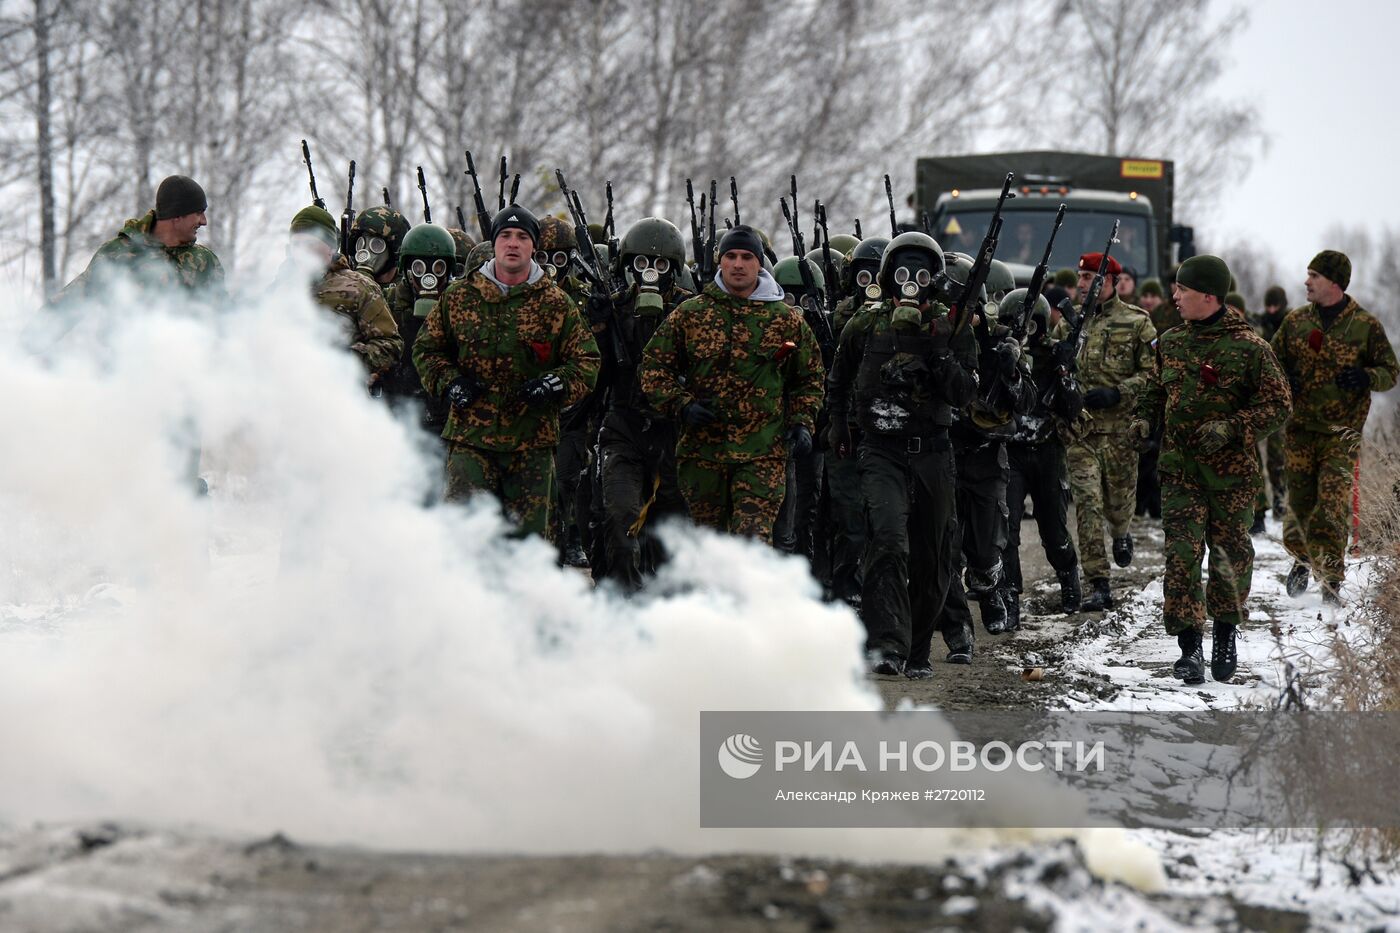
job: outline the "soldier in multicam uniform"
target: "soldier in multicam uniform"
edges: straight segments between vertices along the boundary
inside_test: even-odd
[[[930,655],[933,631],[941,628],[952,662],[971,662],[972,628],[944,611],[951,590],[960,588],[957,571],[953,449],[948,435],[953,409],[969,405],[977,391],[977,346],[969,328],[955,330],[944,306],[935,300],[933,277],[943,270],[944,256],[938,244],[924,233],[910,232],[894,237],[884,252],[877,280],[883,292],[894,297],[863,307],[843,330],[828,383],[833,449],[838,457],[858,456],[864,507],[868,519],[861,614],[867,631],[867,659],[872,673],[920,678],[931,676]],[[863,432],[859,447],[855,449],[847,415],[852,411]]]
[[[599,388],[606,408],[598,434],[594,512],[597,516],[596,536],[591,553],[595,579],[611,578],[630,591],[637,589],[664,559],[663,548],[652,530],[661,518],[686,514],[686,506],[678,485],[675,455],[677,435],[674,423],[655,410],[642,389],[639,374],[645,348],[666,316],[691,295],[677,286],[676,275],[684,263],[685,243],[676,227],[662,218],[644,217],[625,231],[618,250],[627,291],[606,307],[599,307],[601,296],[592,300],[592,316],[598,319],[600,345],[606,357]]]
[[[1250,590],[1254,552],[1249,530],[1254,511],[1254,498],[1262,483],[1255,441],[1276,429],[1288,416],[1290,400],[1287,382],[1273,353],[1238,311],[1223,304],[1230,282],[1229,270],[1219,257],[1204,255],[1188,258],[1179,268],[1173,292],[1186,324],[1168,331],[1157,342],[1157,370],[1138,395],[1133,430],[1141,437],[1155,423],[1163,423],[1164,446],[1159,466],[1163,489],[1163,527],[1165,536],[1164,619],[1167,634],[1176,636],[1182,653],[1173,670],[1187,685],[1204,682],[1203,631],[1207,614],[1213,621],[1211,674],[1216,681],[1227,681],[1236,670],[1235,634],[1248,615],[1245,604]],[[1201,564],[1205,549],[1210,548],[1208,579],[1202,600]]]
[[[361,357],[369,374],[369,385],[373,387],[392,370],[403,352],[404,344],[381,290],[371,278],[351,269],[345,258],[336,254],[339,234],[334,218],[324,209],[309,205],[295,215],[290,226],[291,256],[288,268],[312,273],[312,295],[318,303],[336,313],[343,324],[347,347]]]
[[[224,298],[224,271],[214,251],[196,242],[198,228],[207,225],[207,200],[203,189],[187,176],[173,175],[164,179],[157,188],[156,207],[139,218],[128,220],[116,236],[99,247],[86,269],[53,299],[49,306],[59,308],[93,297],[105,296],[112,285],[114,274],[128,275],[140,286],[163,292],[178,288],[188,295],[198,295],[211,302]]]
[[[523,532],[549,537],[560,410],[586,396],[597,378],[599,359],[596,343],[578,308],[531,258],[540,237],[538,220],[525,208],[513,204],[496,214],[491,226],[495,258],[452,285],[433,307],[415,341],[413,359],[426,392],[442,399],[450,408],[443,436],[450,444],[446,467],[447,499],[461,499],[478,490],[494,494]]]
[[[1383,325],[1344,292],[1351,279],[1351,261],[1339,251],[1323,250],[1309,263],[1306,287],[1309,303],[1288,313],[1271,342],[1293,390],[1294,409],[1285,434],[1286,479],[1288,502],[1283,544],[1296,561],[1287,578],[1288,593],[1296,597],[1307,589],[1310,573],[1320,579],[1325,601],[1338,605],[1352,499],[1351,490],[1372,391],[1387,391],[1397,383],[1397,360]]]
[[[472,248],[476,245],[475,241],[467,232],[460,228],[452,227],[447,229],[453,240],[456,263],[456,267],[453,272],[453,278],[462,278],[466,272],[466,264]]]
[[[763,245],[756,230],[736,224],[719,240],[719,273],[697,296],[682,303],[662,322],[645,348],[640,380],[653,409],[682,424],[676,455],[679,486],[695,523],[771,542],[774,524],[785,490],[785,467],[788,451],[803,453],[811,448],[816,417],[822,401],[823,370],[817,341],[801,316],[782,302],[783,291],[761,264]]]
[[[1144,310],[1121,302],[1116,291],[1116,275],[1122,268],[1110,255],[1097,309],[1080,308],[1078,313],[1091,315],[1085,326],[1087,337],[1077,363],[1077,381],[1084,391],[1084,405],[1089,417],[1066,447],[1071,486],[1075,506],[1080,558],[1092,592],[1081,601],[1081,611],[1101,611],[1114,605],[1109,584],[1109,565],[1103,537],[1106,523],[1113,539],[1113,559],[1120,568],[1131,564],[1134,544],[1128,528],[1134,511],[1138,461],[1137,450],[1127,431],[1137,396],[1151,375],[1156,332]],[[1081,293],[1088,288],[1100,265],[1102,254],[1092,253],[1081,256],[1078,288]],[[1061,339],[1069,333],[1068,321],[1061,321],[1055,336]]]
[[[1006,495],[1008,531],[1004,565],[1008,607],[1015,601],[1017,613],[1023,584],[1019,551],[1025,497],[1031,496],[1040,541],[1060,585],[1062,612],[1078,612],[1081,596],[1078,557],[1067,521],[1070,490],[1062,435],[1075,424],[1084,406],[1078,384],[1062,385],[1057,377],[1056,345],[1049,335],[1050,306],[1042,294],[1032,310],[1027,349],[1034,402],[1032,409],[1017,419],[1015,433],[1006,441],[1009,467]],[[1018,288],[1002,300],[1001,311],[1004,316],[1019,312],[1027,290]]]

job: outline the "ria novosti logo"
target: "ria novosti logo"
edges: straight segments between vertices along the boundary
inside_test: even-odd
[[[723,771],[732,778],[741,780],[751,777],[760,769],[763,759],[762,745],[751,734],[733,734],[725,740],[718,751],[718,761]]]

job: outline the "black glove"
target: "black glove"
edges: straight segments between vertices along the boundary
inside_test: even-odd
[[[586,302],[586,313],[590,325],[603,325],[609,322],[614,311],[615,303],[611,297],[603,293],[593,292]]]
[[[1058,367],[1069,369],[1073,369],[1076,359],[1076,345],[1067,339],[1054,343],[1051,353],[1054,364]]]
[[[682,407],[680,414],[682,419],[687,425],[696,426],[704,426],[712,424],[718,420],[718,416],[708,406],[713,405],[713,401],[700,401],[696,400],[688,403]]]
[[[1371,378],[1364,368],[1356,366],[1343,368],[1335,378],[1336,385],[1343,390],[1356,391],[1365,391],[1370,389]]]
[[[846,459],[852,455],[854,446],[851,429],[844,412],[838,414],[833,412],[828,433],[828,442],[839,459]]]
[[[1101,387],[1090,390],[1084,394],[1084,406],[1090,410],[1096,410],[1105,409],[1118,404],[1121,399],[1121,391],[1114,387]]]
[[[797,425],[788,430],[787,437],[790,451],[793,456],[802,457],[809,455],[813,448],[813,438],[808,428],[804,425]]]
[[[463,376],[451,382],[445,392],[443,397],[445,402],[458,412],[463,413],[481,397],[486,387],[475,376]]]
[[[537,408],[561,401],[565,393],[565,386],[559,376],[551,372],[525,383],[520,387],[519,395],[531,408]]]
[[[1007,339],[998,344],[995,349],[1000,377],[1008,383],[1014,383],[1019,379],[1020,373],[1019,363],[1021,355],[1021,346],[1013,340]]]

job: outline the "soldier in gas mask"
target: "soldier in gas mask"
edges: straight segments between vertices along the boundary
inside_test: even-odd
[[[956,511],[953,486],[954,458],[949,433],[954,411],[973,401],[977,387],[975,342],[968,328],[955,329],[945,306],[935,300],[934,276],[944,270],[943,252],[934,240],[921,232],[906,232],[894,238],[884,252],[875,282],[887,297],[860,310],[843,331],[827,386],[835,456],[858,458],[864,504],[869,523],[863,567],[862,615],[867,631],[867,657],[872,673],[920,678],[931,676],[930,653],[934,627],[942,629],[952,660],[971,660],[971,626],[953,626],[944,606],[951,590],[961,587],[956,578]],[[862,432],[858,449],[854,447],[848,417],[852,413]]]

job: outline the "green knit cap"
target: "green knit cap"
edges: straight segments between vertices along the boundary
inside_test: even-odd
[[[1243,310],[1247,310],[1245,298],[1239,291],[1232,291],[1225,296],[1224,304]]]
[[[300,209],[291,221],[290,230],[291,234],[306,233],[313,234],[332,247],[337,246],[339,242],[339,230],[335,220],[329,212],[323,208],[312,205]]]
[[[1332,250],[1323,250],[1316,255],[1308,265],[1308,269],[1316,272],[1335,283],[1343,289],[1348,287],[1351,277],[1352,269],[1350,260],[1343,252]]]
[[[1072,269],[1066,268],[1057,271],[1054,275],[1053,280],[1053,284],[1064,288],[1068,288],[1076,286],[1078,282],[1078,275],[1076,271]]]
[[[1231,289],[1232,278],[1224,260],[1216,256],[1203,254],[1188,258],[1179,267],[1176,274],[1176,284],[1217,297],[1223,301]]]
[[[1165,298],[1164,290],[1160,281],[1155,278],[1148,278],[1141,283],[1138,290],[1140,296],[1144,296],[1151,295],[1160,298]]]

